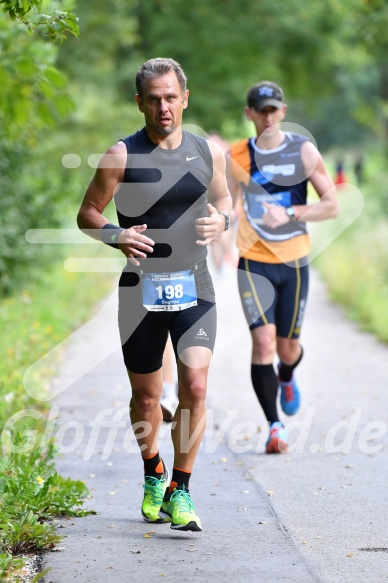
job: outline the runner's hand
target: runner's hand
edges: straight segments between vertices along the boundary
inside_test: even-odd
[[[219,214],[216,208],[208,202],[207,207],[208,213],[208,217],[200,218],[195,221],[195,228],[197,235],[204,238],[196,241],[197,244],[203,246],[207,245],[220,233],[224,230],[225,224],[225,219],[223,215]]]
[[[262,216],[262,218],[266,226],[274,229],[278,227],[288,223],[290,221],[290,217],[286,213],[285,207],[277,204],[272,204],[264,202],[263,201],[263,205],[266,210]]]
[[[121,232],[116,239],[120,249],[132,264],[139,266],[140,264],[136,257],[141,258],[146,258],[148,253],[152,253],[155,242],[141,233],[147,229],[147,224],[134,226]]]

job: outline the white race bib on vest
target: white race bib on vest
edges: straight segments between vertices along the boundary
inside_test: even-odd
[[[150,311],[180,311],[188,308],[197,305],[197,295],[194,274],[192,270],[164,273],[150,273],[142,274],[142,292],[143,304],[146,309]]]

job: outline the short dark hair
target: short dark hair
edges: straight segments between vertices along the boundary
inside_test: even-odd
[[[166,74],[170,72],[175,72],[183,95],[187,88],[187,78],[180,64],[172,58],[155,58],[147,61],[140,67],[135,79],[137,93],[142,100],[143,94],[143,87],[144,79],[147,78],[158,77]]]

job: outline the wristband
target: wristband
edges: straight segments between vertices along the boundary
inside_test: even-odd
[[[108,223],[102,227],[100,235],[101,241],[107,245],[112,247],[119,250],[119,246],[116,241],[118,236],[124,229],[118,226],[113,224]]]
[[[224,231],[228,230],[230,221],[230,217],[226,212],[222,211],[218,211],[218,214],[220,214],[224,216],[225,220],[225,226]]]

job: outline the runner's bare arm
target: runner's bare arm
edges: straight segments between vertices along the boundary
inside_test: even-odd
[[[313,143],[309,142],[305,142],[301,149],[301,156],[305,171],[306,176],[314,187],[319,197],[319,201],[315,203],[309,203],[305,205],[292,205],[295,213],[294,218],[302,222],[313,221],[320,221],[336,217],[338,213],[338,205],[336,191],[334,184],[325,166],[323,159],[321,155]],[[286,213],[285,208],[279,205],[264,202],[263,205],[267,210],[263,218],[266,225],[272,228],[276,228],[292,220]]]
[[[197,233],[202,239],[197,241],[197,245],[207,245],[220,233],[225,230],[225,217],[220,212],[230,215],[232,208],[232,199],[228,189],[225,171],[226,173],[225,159],[224,155],[216,145],[209,141],[208,143],[213,159],[213,177],[209,187],[212,197],[213,204],[208,203],[208,217],[204,217],[196,220],[195,228]]]
[[[126,150],[124,142],[119,142],[113,146],[102,156],[97,169],[85,193],[77,218],[78,227],[82,230],[87,231],[86,234],[100,241],[100,235],[99,231],[108,221],[103,215],[104,210],[112,199],[116,191],[121,184],[123,179],[126,162]]]
[[[313,143],[309,142],[305,142],[302,147],[301,151],[301,155],[307,177],[317,193],[320,200],[316,203],[304,205],[294,205],[296,219],[304,222],[311,221],[319,221],[327,219],[334,218],[338,215],[338,204],[336,190],[334,183],[327,170],[321,155]]]
[[[123,180],[127,157],[125,143],[119,142],[105,153],[101,160],[94,176],[87,189],[77,217],[78,227],[89,236],[101,241],[101,230],[109,221],[102,215],[105,209],[117,191]],[[136,258],[143,258],[153,251],[154,240],[140,234],[147,229],[147,225],[138,225],[121,231],[117,237],[116,241],[124,255],[135,265],[140,265]]]

